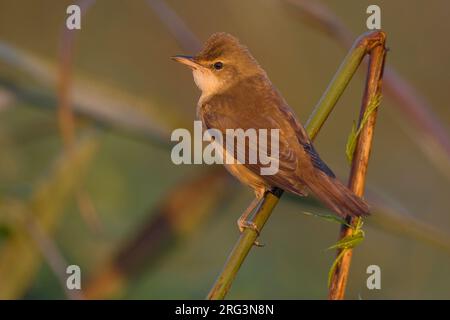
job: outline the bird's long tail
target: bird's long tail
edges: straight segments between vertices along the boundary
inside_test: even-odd
[[[343,217],[347,215],[354,216],[358,216],[369,215],[369,206],[364,200],[356,195],[339,181],[334,177],[328,175],[320,171],[315,171],[316,178],[305,181],[307,186],[317,198],[321,201],[330,209],[339,215]]]

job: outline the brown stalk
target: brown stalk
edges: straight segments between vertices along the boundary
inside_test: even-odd
[[[359,122],[361,122],[370,102],[381,94],[382,77],[386,52],[385,45],[385,34],[381,32],[375,34],[375,37],[365,39],[362,45],[367,47],[370,57],[365,89],[360,114]],[[370,115],[367,122],[361,130],[353,157],[350,176],[348,185],[351,190],[359,196],[363,196],[367,171],[377,114],[377,108]],[[344,298],[346,285],[352,258],[352,249],[340,249],[337,254],[338,256],[344,251],[342,258],[333,272],[329,292],[329,299],[334,300],[339,300]],[[351,235],[357,223],[359,218],[352,218],[348,216],[346,220],[351,227],[342,224],[339,239],[341,239]]]
[[[67,152],[71,152],[75,139],[75,130],[76,126],[74,113],[72,109],[71,93],[72,83],[72,71],[74,46],[76,33],[81,30],[68,30],[64,24],[61,38],[60,57],[58,73],[58,91],[57,89],[58,105],[57,112],[59,129],[62,137],[64,147]],[[94,231],[98,232],[101,228],[101,223],[89,194],[81,187],[76,192],[76,199],[80,214],[88,226]],[[85,15],[90,6],[94,4],[95,0],[80,0],[77,4],[80,8],[82,15]]]

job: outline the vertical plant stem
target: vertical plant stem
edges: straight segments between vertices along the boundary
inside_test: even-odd
[[[361,62],[365,54],[371,50],[371,49],[381,36],[384,40],[384,35],[381,31],[367,32],[358,38],[341,65],[333,79],[315,108],[306,126],[309,137],[313,140],[333,109]],[[224,299],[229,290],[238,271],[253,245],[254,242],[258,236],[255,230],[247,227],[241,234],[237,242],[233,248],[221,272],[217,278],[206,299]],[[281,196],[283,191],[276,188],[273,192],[267,192],[258,208],[250,220],[254,223],[259,230],[262,230],[272,211],[277,204]]]
[[[394,103],[393,107],[397,108],[402,115],[402,119],[408,122],[413,127],[407,133],[412,137],[413,141],[431,162],[435,167],[448,177],[450,177],[450,138],[445,125],[441,119],[434,113],[433,108],[424,96],[423,96],[391,66],[386,66],[383,77],[383,84],[385,96],[391,98]],[[338,42],[341,46],[348,47],[352,42],[353,37],[352,33],[340,19],[327,6],[320,2],[312,0],[285,0],[298,8],[300,13],[303,15],[302,20],[325,33]]]
[[[361,130],[353,157],[351,171],[348,186],[357,196],[363,196],[367,171],[377,114],[377,108],[370,115],[367,122]],[[361,122],[370,102],[381,94],[381,84],[386,51],[384,46],[385,42],[385,33],[379,32],[373,42],[368,46],[370,57],[365,89],[360,114],[359,122]],[[329,290],[329,299],[335,300],[344,298],[346,285],[350,267],[352,255],[352,249],[340,249],[336,255],[343,255],[332,274],[331,283]],[[352,235],[353,228],[342,224],[339,239]],[[352,218],[348,216],[346,220],[350,226],[356,226],[360,218]]]
[[[76,119],[73,110],[71,98],[73,71],[73,67],[75,40],[76,35],[79,30],[70,30],[64,25],[62,31],[59,57],[58,80],[57,84],[59,89],[57,90],[58,104],[57,112],[58,118],[58,124],[64,147],[67,152],[71,152],[75,141],[76,131]],[[75,195],[80,214],[83,219],[93,232],[98,232],[101,230],[101,222],[98,216],[89,194],[80,186]],[[82,16],[85,17],[89,8],[94,4],[95,0],[80,0],[76,3],[81,7]]]

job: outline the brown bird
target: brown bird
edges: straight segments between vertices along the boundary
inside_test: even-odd
[[[260,175],[261,163],[249,164],[245,163],[233,164],[225,164],[228,171],[243,183],[253,188],[256,198],[238,220],[239,230],[250,227],[259,232],[254,225],[248,222],[247,218],[267,191],[276,187],[301,196],[306,195],[305,186],[329,208],[340,216],[357,216],[370,214],[368,205],[340,182],[329,168],[321,159],[312,144],[304,128],[297,119],[294,113],[282,96],[269,79],[266,73],[247,49],[234,37],[226,33],[216,33],[209,38],[200,53],[195,56],[180,55],[172,57],[176,61],[186,65],[192,69],[195,82],[202,92],[197,108],[197,114],[204,128],[215,128],[225,134],[226,129],[279,129],[279,171],[273,175]],[[248,145],[246,152],[252,148],[257,148],[257,145]]]

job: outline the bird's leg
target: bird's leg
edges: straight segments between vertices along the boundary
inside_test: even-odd
[[[256,198],[250,203],[250,204],[237,221],[238,229],[239,227],[240,232],[243,232],[245,228],[249,228],[254,229],[257,233],[259,236],[259,231],[254,223],[251,222],[247,220],[250,215],[259,203],[260,199]]]
[[[261,199],[261,197],[256,196],[255,198],[250,204],[237,221],[237,224],[239,229],[241,233],[247,228],[254,230],[257,234],[259,237],[260,233],[260,232],[258,228],[254,222],[248,220],[248,218],[253,211],[258,205]],[[255,245],[260,247],[264,245],[255,240],[254,245]]]

